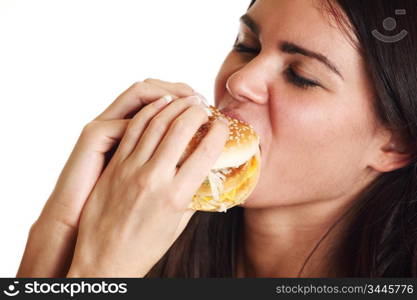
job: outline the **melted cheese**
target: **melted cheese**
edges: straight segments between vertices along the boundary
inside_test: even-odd
[[[245,172],[245,177],[242,179],[241,184],[227,193],[226,193],[221,196],[222,200],[223,201],[230,202],[234,202],[234,199],[238,190],[243,187],[256,171],[256,159],[254,158],[252,158],[250,162],[250,164],[246,173]]]

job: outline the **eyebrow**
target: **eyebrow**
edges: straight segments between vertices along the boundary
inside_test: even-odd
[[[312,58],[322,63],[334,73],[343,79],[344,79],[342,75],[335,65],[324,55],[307,49],[300,46],[294,43],[286,41],[280,42],[279,48],[281,51],[290,54],[299,54],[307,57]],[[252,32],[257,37],[259,37],[260,33],[259,27],[256,23],[248,14],[244,14],[244,15],[240,17],[240,22],[244,23]]]

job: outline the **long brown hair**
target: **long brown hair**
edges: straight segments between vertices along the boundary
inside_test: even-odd
[[[417,136],[417,26],[415,22],[417,15],[417,6],[414,0],[323,0],[329,13],[348,34],[353,34],[359,42],[357,46],[366,64],[369,77],[375,86],[375,110],[378,118],[385,127],[399,133],[413,154],[411,162],[403,168],[382,174],[362,192],[349,212],[353,220],[348,227],[342,244],[338,246],[346,263],[344,273],[348,277],[417,277],[417,160],[414,155]],[[198,212],[193,216],[186,228],[169,250],[145,277],[236,277],[236,249],[242,232],[243,220],[243,207],[235,207],[224,213],[214,213]],[[395,17],[396,9],[403,9],[402,14],[396,18],[398,27],[407,31],[407,37],[393,43],[389,43],[372,36],[372,29],[382,31],[383,20],[389,17]],[[335,223],[316,245],[315,250],[327,235],[337,224]],[[250,7],[257,0],[252,0]]]

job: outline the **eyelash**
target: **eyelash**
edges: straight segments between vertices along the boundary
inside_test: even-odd
[[[297,74],[294,70],[292,66],[290,66],[284,73],[288,81],[300,88],[305,89],[313,88],[317,87],[321,87],[321,86],[318,82],[308,79]],[[241,43],[236,43],[233,47],[236,52],[243,53],[250,53],[259,54],[259,51],[255,49],[248,47],[245,45]]]

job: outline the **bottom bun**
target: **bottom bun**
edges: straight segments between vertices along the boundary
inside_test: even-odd
[[[202,184],[190,203],[188,208],[199,211],[222,212],[226,212],[226,210],[237,205],[243,204],[246,199],[247,199],[254,189],[259,179],[261,161],[260,158],[260,150],[246,163],[247,165],[244,172],[238,176],[239,180],[236,180],[237,176],[230,178],[226,178],[225,187],[224,192],[219,195],[219,200],[215,200],[212,195],[207,193],[207,185]]]

